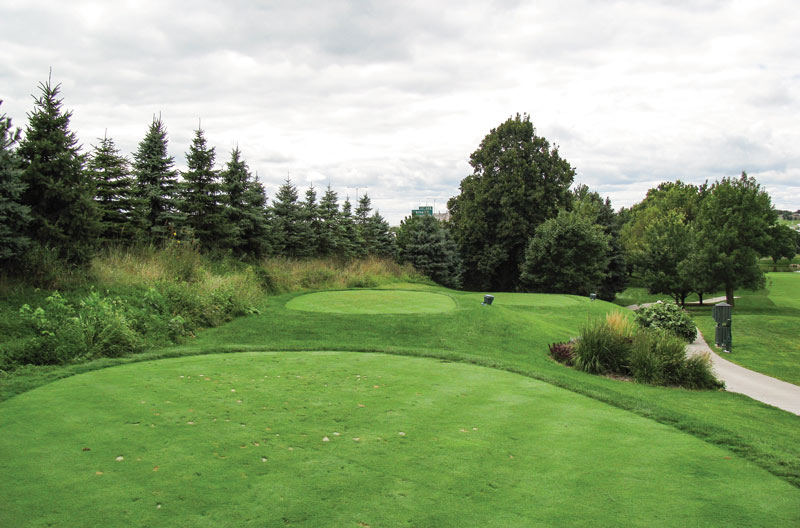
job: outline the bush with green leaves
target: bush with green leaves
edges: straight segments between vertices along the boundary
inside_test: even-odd
[[[35,331],[35,336],[23,346],[18,358],[21,362],[37,364],[61,364],[76,360],[98,357],[116,357],[139,350],[142,346],[141,336],[135,331],[128,315],[128,305],[123,299],[104,297],[93,290],[75,306],[56,291],[46,299],[45,306],[33,309],[25,303],[20,310],[20,314]]]
[[[641,327],[648,328],[655,328],[663,330],[683,339],[687,342],[691,342],[695,340],[697,336],[697,328],[691,317],[687,312],[677,305],[672,303],[666,303],[659,301],[649,306],[641,308],[636,311],[635,320]]]

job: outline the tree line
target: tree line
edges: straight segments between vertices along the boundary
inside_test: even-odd
[[[71,112],[63,110],[63,100],[59,98],[60,85],[42,82],[23,135],[8,116],[0,114],[0,264],[24,273],[48,255],[68,265],[81,266],[88,262],[100,246],[108,244],[167,243],[195,244],[200,250],[254,259],[278,255],[289,257],[335,256],[347,259],[370,255],[395,256],[395,240],[388,223],[372,206],[368,194],[361,196],[354,211],[348,198],[340,207],[337,194],[329,185],[319,200],[312,184],[302,200],[288,176],[269,205],[265,190],[251,171],[238,146],[221,169],[216,168],[216,149],[208,144],[203,129],[198,126],[186,155],[187,170],[176,171],[173,157],[169,155],[167,129],[159,116],[154,118],[131,160],[121,154],[111,137],[102,137],[87,155],[82,153],[75,133],[69,129]]]
[[[573,186],[575,170],[545,138],[537,135],[528,115],[516,115],[490,131],[469,159],[474,172],[462,180],[459,194],[447,202],[452,217],[448,226],[459,248],[466,288],[482,290],[586,294],[593,293],[609,301],[635,277],[652,293],[670,294],[682,305],[689,294],[725,291],[728,303],[733,305],[735,288],[758,288],[764,284],[764,276],[758,265],[759,257],[792,258],[800,249],[799,233],[777,222],[778,215],[767,192],[747,173],[698,186],[676,181],[651,189],[640,204],[615,212],[610,203],[584,185]]]
[[[186,155],[187,170],[178,172],[168,151],[168,134],[161,117],[155,117],[130,160],[121,154],[110,137],[103,137],[87,156],[82,154],[56,86],[42,82],[23,136],[6,115],[0,115],[0,263],[30,275],[42,260],[50,259],[76,266],[84,265],[103,244],[192,244],[202,251],[255,260],[267,256],[357,258],[374,254],[409,263],[442,285],[487,291],[516,291],[596,295],[610,301],[635,277],[653,293],[668,293],[682,304],[689,294],[724,290],[732,305],[734,288],[760,286],[764,279],[757,263],[759,256],[793,257],[800,241],[796,232],[778,222],[768,194],[747,174],[697,186],[675,181],[650,190],[641,204],[615,212],[610,201],[583,185],[574,186],[575,170],[547,139],[538,135],[528,115],[515,115],[490,131],[469,158],[473,172],[461,181],[459,194],[449,200],[450,221],[442,222],[431,217],[407,217],[398,228],[391,228],[364,194],[354,210],[348,198],[340,207],[337,194],[328,186],[320,199],[312,184],[302,200],[288,177],[270,202],[237,146],[221,169],[216,168],[216,153],[199,125]]]

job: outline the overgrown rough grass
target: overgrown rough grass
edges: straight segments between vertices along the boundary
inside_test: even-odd
[[[74,288],[60,292],[42,292],[28,288],[18,281],[4,280],[2,288],[10,294],[0,306],[0,364],[0,370],[12,370],[26,363],[59,364],[103,357],[115,357],[191,338],[197,329],[216,326],[237,316],[256,311],[267,302],[267,295],[302,290],[333,289],[376,287],[394,282],[431,282],[409,266],[400,266],[389,260],[374,257],[346,262],[333,259],[292,260],[275,258],[249,264],[229,257],[211,258],[188,246],[173,245],[165,248],[151,246],[107,248],[93,260],[82,282],[74,281],[74,270],[63,269],[63,278],[56,269],[49,274],[54,284],[76,284]]]
[[[417,272],[410,264],[400,265],[389,259],[371,256],[363,259],[347,261],[330,258],[299,259],[273,258],[263,260],[259,264],[264,271],[265,284],[271,293],[285,293],[304,290],[360,288],[372,288],[397,282],[432,284],[431,280]]]

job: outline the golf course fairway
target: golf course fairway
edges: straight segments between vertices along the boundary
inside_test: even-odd
[[[0,405],[0,526],[216,526],[381,526],[797,526],[800,522],[800,489],[725,450],[669,427],[552,385],[504,371],[431,359],[348,352],[250,352],[185,357],[129,364],[73,376],[11,398]]]

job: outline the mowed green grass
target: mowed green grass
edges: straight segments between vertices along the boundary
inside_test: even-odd
[[[741,297],[735,301],[732,322],[733,349],[731,354],[724,354],[724,358],[753,370],[796,384],[800,385],[800,273],[767,273],[767,286],[765,290],[742,292]],[[714,347],[714,323],[710,307],[699,308],[694,306],[690,311],[710,346]]]
[[[291,300],[285,307],[295,310],[347,314],[402,314],[425,313],[438,313],[450,311],[455,308],[455,303],[449,296],[434,292],[398,290],[346,290],[342,291],[325,291],[302,295]]]
[[[10,526],[430,526],[794,526],[800,523],[800,490],[735,455],[670,427],[543,382],[500,370],[432,359],[343,352],[212,354],[140,363],[81,374],[26,393],[0,404],[0,526]]]
[[[716,391],[691,391],[624,382],[579,372],[559,364],[548,358],[548,344],[577,336],[582,325],[611,311],[631,312],[612,304],[581,297],[511,294],[512,302],[506,302],[505,294],[497,294],[493,306],[482,306],[483,293],[461,292],[419,285],[422,291],[436,291],[450,297],[456,304],[455,310],[436,314],[343,314],[292,310],[285,306],[308,294],[290,294],[269,298],[260,315],[242,318],[220,327],[204,331],[191,343],[157,352],[162,355],[177,355],[268,350],[285,351],[343,350],[430,357],[477,364],[517,373],[553,384],[674,427],[746,458],[800,487],[800,421],[795,415],[766,405],[739,394]],[[400,283],[399,288],[407,290],[416,286]]]

